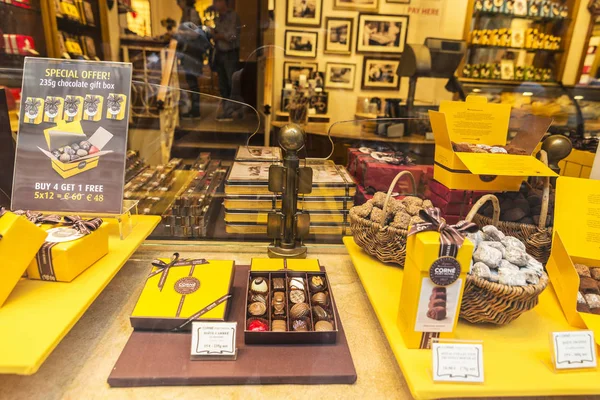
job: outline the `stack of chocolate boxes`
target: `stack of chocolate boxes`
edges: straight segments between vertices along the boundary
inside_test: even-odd
[[[163,236],[183,238],[198,238],[206,236],[210,221],[215,215],[220,205],[216,204],[215,194],[222,185],[226,175],[226,171],[219,160],[210,160],[210,153],[202,153],[192,167],[196,176],[193,179],[175,199],[173,203],[162,216],[162,222],[154,233],[155,236]]]
[[[444,217],[448,223],[455,224],[464,219],[475,202],[482,196],[489,192],[483,191],[474,191],[454,189],[450,189],[439,182],[431,179],[425,192],[425,198],[430,199],[434,206],[440,209]]]
[[[269,192],[268,183],[270,165],[281,165],[282,159],[281,149],[273,147],[242,147],[238,148],[236,160],[231,168],[225,184],[225,198],[224,202],[225,212],[226,232],[232,234],[243,234],[266,235],[268,212],[281,210],[281,194]],[[311,220],[310,233],[317,235],[338,235],[348,233],[349,224],[348,219],[349,209],[354,205],[353,198],[357,186],[345,168],[329,162],[309,163],[305,165],[313,169],[313,186],[312,193],[299,196],[298,211],[309,211]],[[301,161],[303,167],[305,162]]]

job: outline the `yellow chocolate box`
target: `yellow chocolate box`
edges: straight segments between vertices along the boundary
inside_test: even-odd
[[[60,121],[56,127],[44,130],[44,134],[48,147],[48,151],[38,147],[51,161],[52,168],[63,178],[66,179],[97,167],[101,156],[112,152],[112,150],[102,151],[107,143],[113,138],[112,134],[102,127],[97,128],[94,134],[88,139],[84,133],[80,122],[76,122],[68,123],[64,121]],[[73,144],[78,144],[78,149],[74,148]],[[85,152],[78,152],[82,150]]]

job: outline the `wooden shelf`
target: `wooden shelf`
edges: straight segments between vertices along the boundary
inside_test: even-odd
[[[515,19],[521,19],[528,20],[536,22],[544,23],[549,22],[555,22],[570,21],[570,18],[552,17],[540,17],[524,15],[523,16],[519,15],[504,13],[493,12],[481,11],[477,11],[473,13],[473,17],[499,17]]]
[[[394,138],[390,138],[377,135],[364,131],[360,125],[360,124],[349,123],[338,125],[332,129],[331,136],[333,138],[380,142],[414,144],[433,145],[436,143],[432,140],[427,140],[420,136],[409,136]],[[327,137],[330,124],[324,123],[308,123],[305,127],[305,132],[312,135],[325,136]],[[284,122],[278,122],[276,121],[271,123],[275,127],[280,128],[287,124]]]
[[[134,229],[126,239],[120,240],[118,236],[109,236],[109,253],[102,258],[70,283],[41,281],[22,279],[13,291],[0,311],[0,373],[30,375],[35,373],[54,349],[67,334],[120,269],[160,222],[160,216],[133,216]]]
[[[468,78],[459,77],[459,81],[463,84],[486,84],[497,85],[520,86],[532,86],[555,87],[561,86],[556,82],[529,81],[507,80],[484,79]]]
[[[468,47],[470,49],[485,49],[494,50],[517,51],[525,51],[529,53],[545,52],[550,53],[561,53],[565,51],[561,49],[542,49],[524,48],[508,46],[481,45],[479,44],[469,44]]]

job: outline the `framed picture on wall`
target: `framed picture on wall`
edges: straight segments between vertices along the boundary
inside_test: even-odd
[[[363,65],[362,80],[361,86],[363,90],[399,90],[400,86],[400,79],[396,72],[400,63],[400,59],[396,58],[368,57],[364,57]]]
[[[350,18],[343,18],[327,17],[325,24],[325,41],[324,52],[332,54],[343,54],[350,55],[352,47],[353,29],[354,19]]]
[[[299,80],[300,75],[305,75],[309,80],[318,70],[318,63],[292,62],[284,62],[284,81],[291,82],[289,83],[297,84]]]
[[[301,31],[285,30],[285,55],[288,56],[312,58],[316,58],[317,54],[318,34],[317,32]]]
[[[389,53],[402,53],[406,42],[408,28],[409,16],[405,15],[388,15],[360,14],[358,22],[357,48],[357,52]]]
[[[356,73],[356,65],[347,63],[327,63],[325,74],[325,88],[347,89],[354,90]]]
[[[339,9],[359,10],[364,11],[378,11],[378,0],[334,0],[334,8]]]
[[[310,99],[309,102],[309,107],[315,109],[316,114],[322,115],[327,114],[328,108],[328,93],[326,92],[315,93]]]
[[[321,26],[322,6],[322,0],[287,0],[287,8],[286,21],[287,25],[298,26],[308,26],[317,27]]]

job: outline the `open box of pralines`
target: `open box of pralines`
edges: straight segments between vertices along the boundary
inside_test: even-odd
[[[320,343],[336,343],[338,331],[334,301],[326,272],[307,272],[287,271],[267,272],[249,271],[248,284],[246,295],[246,312],[244,337],[247,344],[297,344]]]

